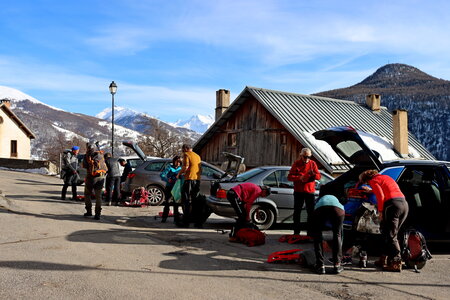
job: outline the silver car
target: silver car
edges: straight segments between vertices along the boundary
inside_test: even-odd
[[[254,203],[251,209],[250,214],[251,221],[262,230],[270,228],[275,223],[293,223],[294,200],[293,195],[293,182],[286,180],[291,166],[265,166],[252,169],[236,176],[232,179],[219,181],[214,184],[211,189],[211,194],[207,199],[207,204],[215,214],[226,217],[235,218],[236,216],[234,211],[226,197],[226,192],[231,188],[243,182],[250,182],[259,185],[269,186],[271,189],[271,194],[265,198],[258,198]],[[320,186],[333,180],[333,177],[321,171],[321,180],[316,181],[316,198],[319,193]],[[302,209],[302,220],[306,221],[306,211]]]
[[[149,204],[154,206],[159,205],[164,201],[165,197],[164,191],[166,183],[160,178],[160,174],[172,160],[168,158],[161,158],[159,159],[154,159],[145,161],[128,175],[128,177],[122,188],[124,193],[131,194],[134,189],[140,187],[145,187],[149,193]],[[224,172],[218,168],[205,162],[202,162],[202,171],[200,187],[200,194],[209,195],[210,191],[211,182],[214,181],[223,176]]]

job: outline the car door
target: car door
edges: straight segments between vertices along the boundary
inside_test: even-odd
[[[365,166],[369,168],[380,170],[382,166],[377,154],[368,147],[364,142],[361,137],[355,129],[349,126],[344,126],[342,127],[335,127],[315,132],[313,135],[316,139],[326,141],[333,149],[344,161],[353,165]]]
[[[212,181],[214,181],[221,177],[222,173],[221,173],[213,168],[203,163],[202,164],[202,170],[200,188],[200,193],[204,195],[208,195],[210,194],[211,186]]]
[[[292,220],[293,210],[293,182],[287,180],[287,177],[289,170],[276,170],[264,178],[262,183],[267,186],[271,187],[271,194],[268,198],[272,200],[277,205],[278,213],[278,217],[277,215],[278,222],[284,222]]]
[[[406,166],[404,170],[398,178],[398,183],[400,188],[405,196],[409,206],[409,211],[407,220],[405,226],[411,226],[423,232],[429,238],[440,236],[448,231],[449,214],[448,205],[448,201],[445,195],[445,187],[449,182],[445,180],[440,169],[434,166],[428,166],[419,165],[415,166]]]

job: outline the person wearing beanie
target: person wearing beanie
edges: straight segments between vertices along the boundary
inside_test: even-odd
[[[61,194],[61,200],[65,200],[67,191],[69,184],[72,188],[72,200],[77,200],[77,183],[79,179],[78,170],[78,160],[77,156],[79,152],[79,146],[73,146],[70,150],[63,154],[62,164],[61,177],[64,181],[64,183]]]

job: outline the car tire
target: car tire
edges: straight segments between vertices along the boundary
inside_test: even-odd
[[[151,206],[157,206],[163,203],[165,196],[164,190],[162,187],[154,185],[149,185],[151,186],[147,186],[148,196],[148,204]]]
[[[275,222],[275,213],[273,209],[266,205],[262,205],[256,204],[257,205],[253,205],[250,211],[250,216],[251,222],[255,225],[261,230],[265,230],[270,228]]]

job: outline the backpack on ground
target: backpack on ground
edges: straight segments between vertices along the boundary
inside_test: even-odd
[[[431,259],[432,257],[427,247],[425,238],[420,232],[412,228],[405,230],[403,235],[402,250],[402,258],[406,266],[410,268],[414,268],[418,273],[418,269],[422,269],[425,265],[427,260]]]
[[[235,242],[239,242],[245,244],[250,247],[255,246],[261,245],[265,244],[265,239],[266,235],[257,228],[256,226],[252,227],[245,227],[237,228],[236,226],[232,228],[232,232],[230,234],[230,241]]]
[[[148,191],[143,187],[138,187],[140,188],[135,188],[132,193],[130,202],[125,202],[125,206],[148,206]]]
[[[87,163],[87,171],[91,176],[96,177],[101,176],[105,176],[107,171],[107,166],[104,159],[103,151],[95,151],[93,152],[88,154],[87,153],[85,158]]]

